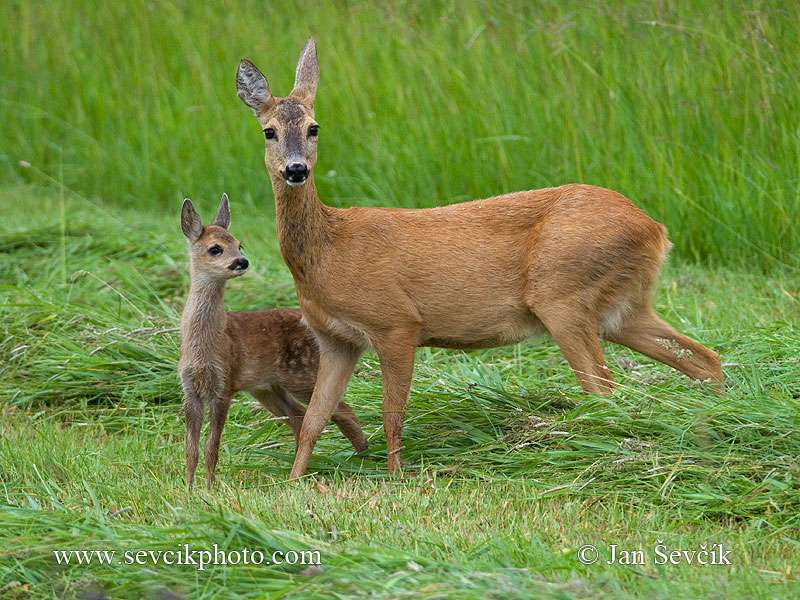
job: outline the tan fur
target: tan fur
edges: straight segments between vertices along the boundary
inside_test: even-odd
[[[320,203],[312,177],[317,145],[304,132],[314,121],[312,99],[250,94],[251,87],[238,77],[239,95],[252,106],[262,126],[277,129],[277,140],[267,140],[265,160],[274,190],[280,248],[293,276],[302,311],[323,347],[318,379],[300,435],[292,477],[304,474],[316,437],[341,396],[359,354],[370,345],[379,355],[384,381],[383,413],[391,470],[400,470],[400,436],[416,346],[477,348],[516,343],[540,331],[548,331],[566,357],[584,391],[607,394],[614,385],[600,346],[601,335],[651,356],[695,378],[721,383],[723,379],[717,354],[673,330],[652,312],[650,296],[659,268],[670,246],[665,229],[620,194],[603,188],[578,184],[516,193],[438,208],[418,210],[374,208],[335,209]],[[289,155],[296,158],[298,147],[312,174],[302,186],[290,187],[282,175]],[[316,56],[307,45],[302,54],[298,73],[317,73]],[[248,60],[239,68],[261,75]],[[305,91],[317,86],[296,81]]]
[[[187,484],[191,489],[198,460],[198,445],[204,405],[209,409],[210,431],[205,453],[208,486],[213,483],[221,435],[233,395],[240,391],[247,391],[276,416],[285,419],[298,438],[305,409],[301,402],[308,403],[315,386],[319,357],[316,339],[303,321],[300,310],[266,310],[247,312],[226,312],[224,308],[224,288],[228,279],[237,275],[228,267],[241,256],[239,242],[220,225],[202,226],[190,204],[184,207],[182,224],[190,239],[191,287],[181,322],[181,355],[178,368],[185,396],[184,409],[187,425],[186,447],[187,467]],[[367,442],[356,417],[345,403],[339,403],[331,417],[359,452],[366,449]],[[208,249],[215,245],[222,247],[224,252],[218,257],[209,256]]]

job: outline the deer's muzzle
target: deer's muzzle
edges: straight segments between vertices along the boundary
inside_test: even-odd
[[[308,165],[304,162],[295,161],[288,164],[285,168],[282,174],[287,183],[291,186],[295,186],[302,185],[307,180],[309,172]]]
[[[228,268],[233,271],[238,272],[242,272],[246,270],[249,266],[249,262],[246,258],[242,257],[238,258],[231,263]]]

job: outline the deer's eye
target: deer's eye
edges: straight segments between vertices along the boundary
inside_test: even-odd
[[[218,256],[222,254],[223,250],[221,246],[217,245],[213,245],[208,249],[208,253],[212,256]]]
[[[276,132],[274,128],[269,127],[269,128],[264,129],[264,132],[266,139],[274,139],[276,136]]]
[[[311,137],[317,137],[318,135],[319,130],[319,126],[317,125],[311,125],[308,130],[308,136]]]

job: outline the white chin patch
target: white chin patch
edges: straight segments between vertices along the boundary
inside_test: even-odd
[[[304,180],[300,182],[294,182],[289,180],[285,180],[287,184],[291,187],[298,187],[304,185],[307,180]]]

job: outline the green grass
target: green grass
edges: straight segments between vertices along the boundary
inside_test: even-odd
[[[0,59],[0,105],[6,126],[0,140],[0,177],[9,182],[62,183],[81,194],[153,211],[171,206],[185,195],[210,199],[225,189],[236,202],[271,207],[270,193],[261,158],[263,141],[254,119],[235,96],[233,77],[239,58],[249,56],[266,72],[277,95],[289,92],[297,54],[310,33],[318,38],[322,75],[316,111],[322,127],[317,183],[325,200],[340,205],[427,206],[580,180],[620,190],[671,228],[677,256],[753,269],[799,266],[800,150],[796,116],[800,110],[800,39],[796,34],[800,5],[795,2],[537,2],[300,2],[160,3],[136,0],[110,3],[101,10],[82,2],[4,2],[0,8],[0,33],[5,42]]]
[[[315,476],[297,484],[286,482],[294,448],[290,433],[242,397],[234,405],[223,443],[217,489],[188,497],[183,488],[183,431],[175,366],[178,349],[175,327],[186,291],[185,243],[178,229],[178,202],[167,219],[132,208],[106,208],[68,194],[63,197],[30,187],[0,189],[0,328],[0,588],[23,597],[76,597],[96,587],[116,597],[163,597],[167,590],[192,598],[237,597],[512,598],[597,598],[796,597],[800,523],[800,418],[799,277],[792,271],[762,275],[669,262],[657,294],[657,308],[670,322],[722,352],[729,389],[722,398],[673,371],[612,344],[605,351],[620,386],[609,399],[582,395],[554,345],[545,339],[514,347],[468,353],[420,349],[404,435],[405,479],[385,476],[385,446],[380,417],[380,380],[375,355],[367,354],[346,394],[370,438],[371,452],[359,459],[335,428],[326,429],[310,466]],[[196,548],[320,549],[323,570],[308,576],[301,567],[211,568],[201,573],[185,567],[55,567],[52,549],[173,549],[184,542]],[[276,249],[273,224],[258,209],[233,202],[233,232],[246,243],[254,270],[230,285],[226,304],[232,309],[294,304],[292,284]],[[692,549],[703,543],[723,543],[732,550],[733,566],[657,566],[651,551],[659,539],[671,548]],[[583,544],[596,543],[607,559],[611,542],[628,549],[650,549],[648,565],[580,565],[575,552]]]

